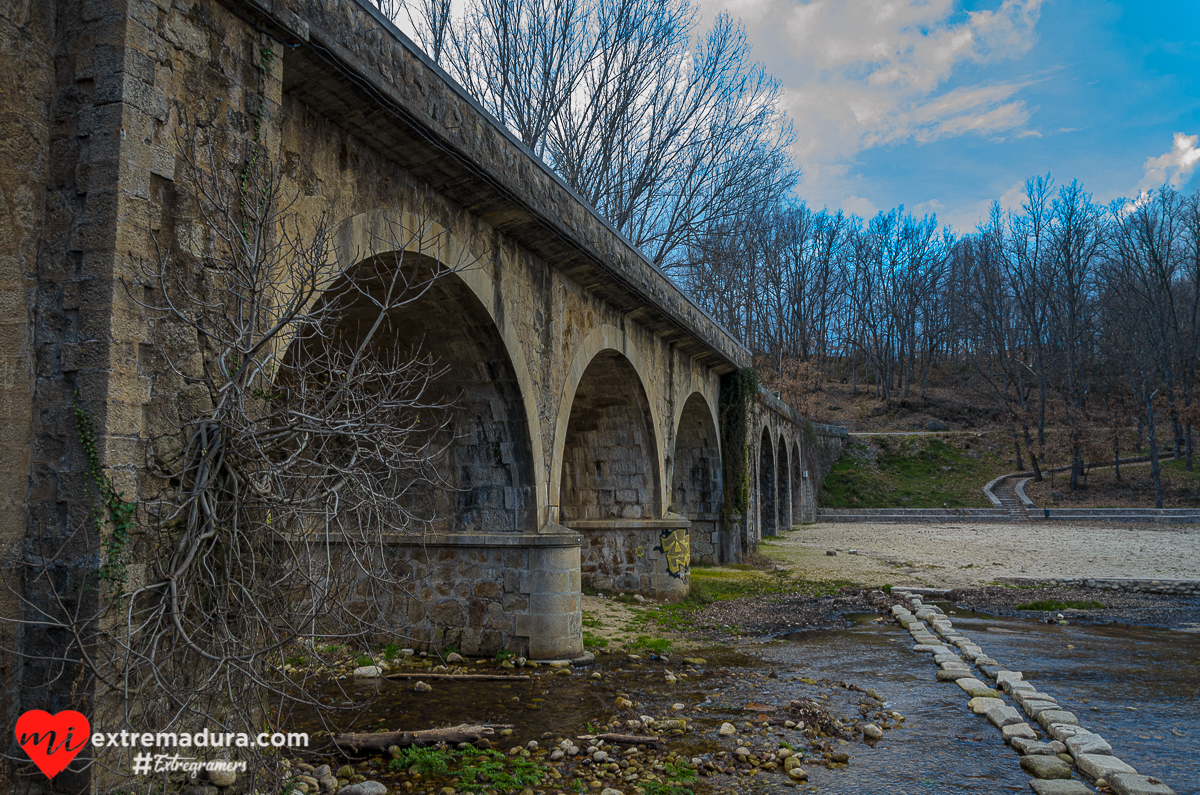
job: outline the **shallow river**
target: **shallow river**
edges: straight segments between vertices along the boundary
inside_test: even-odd
[[[912,653],[910,636],[897,626],[872,624],[872,616],[848,616],[854,625],[846,630],[800,632],[767,642],[695,652],[709,661],[699,673],[670,686],[664,682],[665,665],[653,661],[597,660],[603,680],[590,680],[587,669],[570,677],[551,677],[539,670],[531,683],[434,683],[433,693],[412,693],[411,683],[381,682],[378,701],[355,721],[356,728],[422,728],[450,723],[486,721],[513,725],[513,737],[496,737],[498,749],[542,738],[543,731],[569,737],[588,731],[589,721],[637,715],[677,716],[670,705],[681,702],[698,732],[670,740],[670,747],[691,755],[734,750],[735,741],[715,736],[721,722],[756,723],[752,739],[760,745],[797,740],[796,733],[761,723],[764,713],[745,708],[749,704],[785,706],[800,695],[825,700],[837,714],[851,715],[862,695],[836,686],[840,681],[876,691],[906,720],[872,748],[857,740],[841,748],[851,754],[850,764],[840,771],[809,764],[810,782],[798,788],[827,793],[1029,793],[1028,777],[1021,771],[1017,754],[1002,743],[999,731],[966,708],[967,697],[954,684],[934,682],[935,665],[927,654]],[[1200,725],[1200,635],[1131,627],[1054,626],[981,615],[943,605],[957,628],[1005,666],[1019,671],[1078,715],[1083,726],[1107,737],[1115,754],[1145,774],[1158,776],[1182,795],[1200,795],[1200,770],[1193,745]],[[745,778],[722,776],[696,780],[695,792],[773,793],[798,791],[781,773]],[[618,693],[631,695],[638,705],[628,716],[612,707]],[[377,687],[374,683],[353,684],[360,695]],[[818,683],[799,683],[799,676]]]

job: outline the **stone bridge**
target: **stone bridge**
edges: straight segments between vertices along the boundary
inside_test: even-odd
[[[4,486],[0,531],[4,543],[55,533],[90,506],[72,444],[71,404],[74,394],[96,421],[102,461],[126,495],[144,494],[151,409],[163,389],[153,365],[149,319],[123,287],[169,229],[183,246],[191,227],[172,202],[181,119],[233,129],[234,142],[219,154],[236,166],[250,137],[277,154],[303,224],[330,218],[342,256],[381,261],[401,253],[380,248],[396,210],[434,201],[450,250],[469,251],[475,266],[447,277],[411,308],[394,344],[418,340],[449,369],[439,387],[460,396],[454,411],[459,434],[444,469],[455,490],[447,521],[437,532],[396,545],[413,583],[406,619],[416,640],[483,654],[506,648],[540,659],[581,654],[580,594],[583,586],[672,598],[687,592],[691,564],[736,561],[763,536],[815,517],[816,486],[839,450],[844,430],[810,424],[764,391],[746,414],[746,515],[729,509],[727,429],[718,413],[723,383],[751,364],[748,352],[369,5],[353,0],[30,0],[2,18],[4,172],[0,174],[0,288],[4,293],[1,335]]]

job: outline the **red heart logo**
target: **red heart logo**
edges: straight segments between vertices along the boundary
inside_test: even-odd
[[[18,743],[46,776],[52,778],[66,767],[90,741],[90,723],[84,715],[77,711],[65,710],[54,715],[42,710],[31,710],[22,714],[17,720],[15,732]]]

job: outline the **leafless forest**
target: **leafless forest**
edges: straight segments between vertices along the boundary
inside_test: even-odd
[[[377,0],[383,12],[409,26],[433,58],[755,353],[761,376],[799,403],[831,380],[872,391],[884,404],[925,392],[940,371],[968,372],[973,394],[992,404],[1011,430],[1016,464],[1038,471],[1047,452],[1046,427],[1064,428],[1073,489],[1087,462],[1122,455],[1120,430],[1135,427],[1148,446],[1157,483],[1159,456],[1167,451],[1192,465],[1200,310],[1200,199],[1169,187],[1102,207],[1078,183],[1058,184],[1049,175],[1030,179],[1021,208],[1006,212],[996,205],[986,223],[966,235],[939,227],[935,217],[914,218],[899,207],[870,219],[811,209],[795,198],[804,191],[790,154],[791,128],[778,106],[779,85],[753,61],[740,25],[721,15],[709,31],[698,30],[695,9],[683,0],[474,0],[454,15],[448,0]],[[1098,437],[1109,438],[1108,450],[1094,450]]]

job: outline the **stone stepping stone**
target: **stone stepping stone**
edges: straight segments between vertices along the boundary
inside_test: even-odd
[[[1004,670],[1001,666],[995,665],[977,665],[978,669],[986,676],[990,679],[995,680],[998,674]]]
[[[1023,680],[1023,673],[1018,671],[1010,671],[1002,670],[997,672],[995,679],[998,685],[1006,692],[1010,692],[1012,684]]]
[[[940,682],[954,682],[964,679],[973,679],[973,674],[969,669],[959,668],[945,668],[937,672],[936,676],[936,680]]]
[[[1078,718],[1072,713],[1068,711],[1060,709],[1052,709],[1039,712],[1037,719],[1038,723],[1044,728],[1046,728],[1053,724],[1067,724],[1078,727],[1079,723]]]
[[[998,697],[997,692],[989,688],[982,682],[976,679],[970,678],[957,679],[956,684],[972,697]]]
[[[1020,737],[1015,737],[1009,744],[1022,755],[1042,755],[1055,756],[1058,752],[1052,744],[1024,738]]]
[[[1107,780],[1114,774],[1121,773],[1137,773],[1134,768],[1115,757],[1110,755],[1094,754],[1081,754],[1075,758],[1076,766],[1084,773],[1093,779],[1103,778]]]
[[[977,666],[999,666],[998,662],[986,654],[978,654],[973,661]]]
[[[1175,795],[1174,790],[1158,779],[1153,777],[1126,773],[1117,773],[1107,779],[1110,788],[1118,795]]]
[[[1003,729],[1004,727],[1016,724],[1024,724],[1021,715],[1013,708],[1006,705],[1001,705],[991,708],[986,714],[988,721],[998,728]]]
[[[1069,753],[1074,757],[1087,754],[1112,755],[1112,748],[1102,736],[1091,732],[1080,732],[1065,741]]]
[[[1005,742],[1011,744],[1018,739],[1035,742],[1037,739],[1037,735],[1035,731],[1025,723],[1020,723],[1012,724],[1002,727],[1002,736]]]
[[[1003,706],[1004,702],[1000,698],[984,697],[971,698],[968,703],[968,707],[974,714],[986,714],[989,710],[999,706]]]
[[[1071,779],[1071,766],[1056,756],[1034,755],[1024,755],[1020,759],[1021,768],[1029,775],[1038,779]]]
[[[941,669],[956,669],[970,672],[971,670],[967,664],[960,660],[938,660],[935,656],[935,661],[937,661]]]
[[[1044,727],[1047,734],[1055,740],[1063,742],[1068,738],[1082,731],[1086,731],[1076,724],[1060,723],[1054,723]]]
[[[1014,690],[1012,694],[1015,701],[1023,707],[1026,702],[1033,701],[1040,701],[1052,703],[1057,703],[1056,699],[1048,694],[1038,692],[1035,690],[1023,690]]]
[[[1064,780],[1060,779],[1044,780],[1034,779],[1029,782],[1032,790],[1038,795],[1093,795],[1094,791],[1083,783],[1077,780]]]
[[[1053,702],[1043,701],[1026,701],[1022,707],[1028,716],[1036,720],[1038,716],[1042,712],[1054,710],[1061,711],[1061,707],[1057,704]]]

